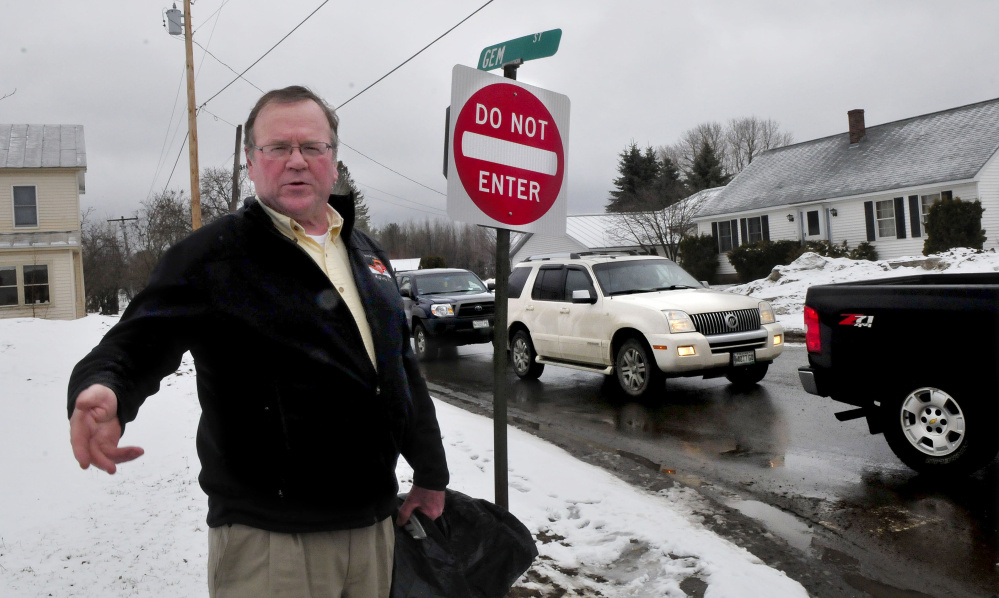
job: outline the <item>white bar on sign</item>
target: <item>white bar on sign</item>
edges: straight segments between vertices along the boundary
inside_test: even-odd
[[[558,164],[557,154],[551,151],[483,135],[466,130],[462,135],[462,152],[465,157],[482,160],[548,175],[556,175]]]

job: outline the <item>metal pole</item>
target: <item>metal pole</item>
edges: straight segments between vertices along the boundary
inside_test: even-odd
[[[189,134],[189,152],[191,191],[191,207],[192,227],[195,231],[201,227],[201,211],[200,196],[196,110],[193,61],[193,46],[191,16],[191,0],[184,0],[185,9],[184,14],[188,108]]]
[[[235,143],[233,170],[232,179],[232,194],[229,209],[229,213],[235,213],[239,205],[239,173],[241,158],[240,158],[242,131],[242,125],[237,125]]]
[[[494,407],[493,417],[494,425],[495,497],[495,504],[509,510],[507,420],[508,386],[506,377],[508,357],[507,353],[508,291],[510,268],[510,233],[508,229],[496,228],[496,269],[494,335],[493,343]],[[504,65],[504,77],[516,80],[516,76],[518,64]]]

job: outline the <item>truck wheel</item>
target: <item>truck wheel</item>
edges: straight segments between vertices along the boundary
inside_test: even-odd
[[[931,472],[957,474],[971,473],[992,461],[999,452],[999,437],[990,432],[991,420],[984,407],[975,403],[962,394],[952,394],[935,386],[922,386],[882,402],[883,429],[890,448],[907,466],[919,472],[927,473]]]
[[[424,326],[420,323],[416,323],[413,330],[413,334],[416,356],[419,361],[431,361],[437,357],[437,349],[434,342],[430,338]]]
[[[663,390],[664,376],[653,358],[646,344],[640,340],[631,337],[623,343],[617,354],[615,361],[615,369],[619,384],[623,391],[632,398],[643,398]]]
[[[536,355],[529,333],[522,329],[514,334],[511,344],[511,359],[514,371],[520,379],[536,379],[542,374],[545,364],[536,362]]]
[[[759,363],[754,365],[729,369],[726,376],[730,383],[738,388],[743,389],[754,386],[764,378],[768,371],[769,363]]]

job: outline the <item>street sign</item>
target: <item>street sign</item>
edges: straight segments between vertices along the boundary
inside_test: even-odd
[[[568,139],[569,100],[566,96],[456,64],[453,70],[448,166],[448,215],[455,220],[492,227],[558,236],[564,235],[567,198],[565,180]]]
[[[500,67],[504,64],[519,60],[522,62],[551,56],[555,54],[558,48],[562,32],[560,28],[548,31],[529,35],[485,48],[480,54],[478,65],[479,70],[487,71]]]

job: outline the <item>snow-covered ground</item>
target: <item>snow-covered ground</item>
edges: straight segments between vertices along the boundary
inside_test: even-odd
[[[126,432],[123,442],[144,447],[147,453],[137,461],[121,465],[116,476],[78,468],[69,449],[65,389],[71,368],[117,319],[93,315],[70,322],[23,319],[0,320],[0,433],[5,449],[0,457],[0,592],[4,598],[95,596],[206,597],[206,500],[197,483],[198,462],[193,442],[199,413],[192,363],[187,359],[164,383]],[[542,591],[554,583],[575,595],[683,597],[680,582],[695,576],[707,584],[706,597],[807,597],[801,585],[702,526],[699,494],[678,486],[655,494],[635,489],[605,471],[576,460],[562,450],[522,431],[509,429],[510,507],[539,540],[534,574],[517,585]],[[729,289],[770,300],[788,328],[801,328],[801,307],[808,284],[926,272],[919,266],[897,264],[924,260],[920,257],[875,263],[823,258],[808,253],[792,265],[779,268],[780,276]],[[437,401],[454,489],[476,497],[493,497],[492,421]],[[946,271],[999,271],[999,256],[955,250],[928,263]],[[403,461],[397,471],[405,489],[412,475]]]

